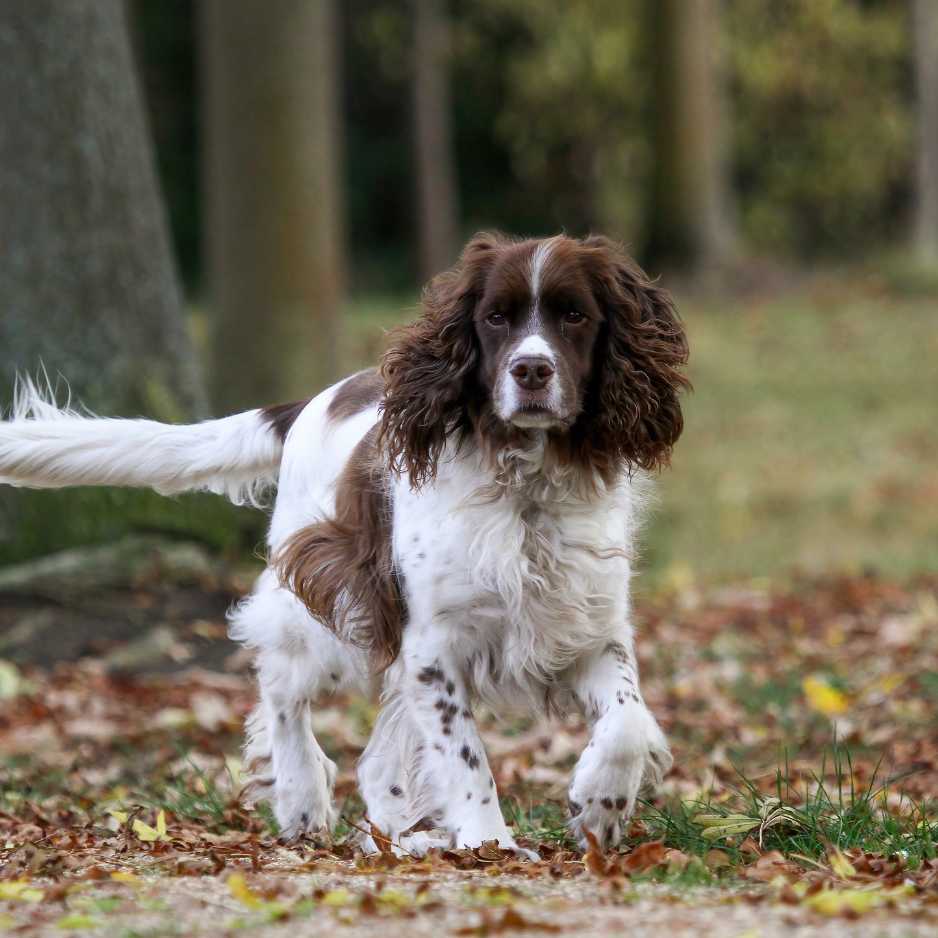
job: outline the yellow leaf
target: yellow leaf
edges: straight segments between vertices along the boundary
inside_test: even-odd
[[[734,814],[725,815],[711,814],[698,814],[692,818],[692,822],[704,828],[701,834],[706,840],[715,840],[734,835],[745,833],[758,827],[761,823],[760,819],[755,819],[746,815]]]
[[[809,676],[803,679],[802,688],[809,705],[815,710],[829,717],[841,715],[849,709],[849,701],[846,695],[832,686],[822,679],[813,676]]]
[[[110,816],[115,818],[120,824],[125,824],[127,821],[129,816],[127,812],[116,810],[112,810],[108,812]]]
[[[64,930],[86,930],[95,928],[99,923],[96,919],[90,916],[78,913],[72,913],[58,919],[56,923],[57,927]]]
[[[129,884],[140,884],[142,881],[139,876],[129,871],[116,871],[111,873],[110,878],[114,881]]]
[[[156,828],[151,827],[138,819],[135,819],[132,826],[134,832],[141,841],[148,842],[153,842],[158,840],[165,841],[169,840],[167,833],[165,814],[163,810],[158,813]]]
[[[43,898],[44,894],[42,890],[33,886],[26,880],[15,880],[13,881],[0,881],[0,900],[29,902],[32,903],[40,902]]]
[[[856,869],[845,855],[837,848],[831,850],[828,856],[828,861],[833,872],[840,878],[847,879],[854,877],[856,874]]]
[[[0,699],[13,699],[26,690],[27,686],[15,665],[8,661],[0,659]]]
[[[237,900],[247,907],[254,909],[262,908],[265,904],[264,900],[251,890],[242,873],[235,872],[229,876],[227,882],[229,891],[233,898]]]
[[[839,890],[826,888],[802,899],[802,904],[823,915],[837,916],[847,912],[860,915],[879,907],[891,900],[908,895],[915,890],[910,884],[888,889],[876,887],[868,889],[849,889]]]
[[[414,905],[414,901],[411,896],[398,890],[392,889],[384,889],[374,897],[379,904],[388,908],[400,910],[409,908]]]
[[[327,891],[320,899],[320,903],[328,907],[342,907],[350,904],[353,898],[351,894],[346,890],[341,888]]]

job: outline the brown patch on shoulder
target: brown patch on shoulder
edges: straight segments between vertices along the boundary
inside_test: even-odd
[[[392,508],[389,493],[389,472],[379,454],[376,425],[358,443],[337,481],[335,516],[305,527],[292,536],[272,560],[280,579],[325,626],[342,638],[371,652],[376,667],[387,668],[400,653],[406,610],[400,580],[392,561]]]
[[[385,385],[377,370],[373,368],[354,374],[339,387],[327,409],[327,417],[332,420],[341,420],[349,418],[380,401],[384,393]]]
[[[286,437],[299,415],[310,402],[310,399],[271,406],[261,409],[261,418],[269,423],[281,442],[285,442]]]

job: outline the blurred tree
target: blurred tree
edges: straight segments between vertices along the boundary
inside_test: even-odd
[[[647,167],[648,148],[642,133],[642,117],[648,91],[641,56],[640,0],[569,0],[562,4],[546,4],[539,0],[477,0],[460,8],[456,24],[458,32],[457,133],[461,171],[473,196],[465,201],[472,225],[498,225],[523,233],[552,233],[562,229],[574,235],[598,229],[625,240],[633,240],[640,227],[641,183]]]
[[[733,131],[737,198],[747,247],[764,253],[808,258],[853,256],[905,236],[913,153],[909,91],[908,0],[753,0],[727,0],[729,47],[734,90]]]
[[[195,7],[199,0],[128,0],[129,17],[133,44],[155,149],[164,202],[167,208],[181,279],[185,290],[195,292],[200,288],[200,210],[198,161],[199,149],[199,97],[196,91],[197,40]]]
[[[35,373],[41,360],[54,378],[58,371],[67,378],[76,400],[109,414],[146,415],[173,420],[201,414],[207,409],[185,323],[128,34],[123,0],[13,0],[0,4],[0,399],[7,403],[16,371]],[[170,501],[147,492],[112,489],[42,492],[0,488],[0,564],[90,542],[112,540],[131,530],[166,531],[227,547],[238,541],[241,516],[218,500],[194,496]]]
[[[916,68],[918,144],[915,239],[917,249],[921,262],[932,265],[938,263],[938,4],[933,0],[913,0],[914,47]]]
[[[41,360],[51,373],[62,372],[82,402],[111,412],[176,418],[204,410],[204,400],[181,310],[181,302],[121,0],[34,0],[0,6],[0,205],[0,303],[0,397],[8,395],[15,371],[35,372]]]
[[[450,121],[451,105],[449,88],[451,48],[449,22],[444,0],[414,0],[413,95],[415,143],[415,169],[417,184],[420,273],[424,283],[454,262],[458,248],[458,216]]]
[[[721,0],[653,0],[654,153],[647,225],[646,259],[650,262],[696,271],[723,267],[733,259],[735,241],[726,170],[724,78],[720,62],[721,41]]]
[[[338,108],[338,24],[335,0],[241,0],[236,6],[221,0],[206,0],[202,7],[206,141],[204,172],[208,274],[212,302],[211,385],[213,405],[224,412],[308,395],[322,389],[339,374],[336,337],[343,292],[344,262],[343,200],[339,180],[340,130]]]

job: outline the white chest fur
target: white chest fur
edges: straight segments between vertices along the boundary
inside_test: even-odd
[[[472,684],[481,696],[498,700],[544,694],[581,655],[619,635],[628,615],[629,558],[640,491],[634,480],[624,479],[612,489],[592,498],[576,495],[560,482],[550,484],[535,472],[508,485],[493,484],[491,471],[486,473],[473,456],[446,461],[434,483],[414,494],[403,482],[394,491],[394,558],[403,580],[408,608],[408,629],[446,623]]]

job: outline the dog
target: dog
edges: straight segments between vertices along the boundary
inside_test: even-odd
[[[629,582],[637,528],[651,473],[666,465],[683,426],[679,397],[686,388],[687,337],[671,299],[613,242],[600,236],[518,240],[486,232],[471,239],[457,264],[425,287],[419,319],[393,332],[379,369],[359,372],[305,402],[274,406],[189,426],[96,417],[59,408],[30,381],[19,382],[12,418],[0,424],[0,482],[18,486],[145,485],[167,494],[198,489],[224,493],[235,502],[261,505],[265,487],[278,486],[269,531],[270,562],[249,596],[230,615],[230,636],[255,651],[259,701],[248,722],[244,758],[256,798],[271,801],[282,835],[290,840],[329,829],[336,819],[332,795],[336,768],[312,734],[311,706],[328,694],[380,683],[382,708],[357,770],[369,822],[401,851],[418,856],[437,845],[473,848],[491,840],[523,857],[536,856],[518,846],[504,818],[472,709],[480,701],[498,713],[523,707],[543,714],[578,707],[590,726],[591,739],[574,769],[568,793],[570,831],[584,849],[591,833],[603,848],[616,843],[643,784],[655,784],[672,763],[665,737],[641,696],[629,609]],[[363,837],[365,851],[377,849],[373,837]]]

